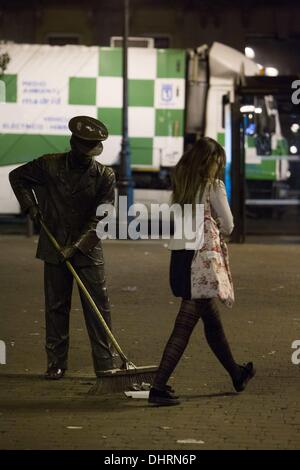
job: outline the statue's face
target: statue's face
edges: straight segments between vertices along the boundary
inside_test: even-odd
[[[76,155],[77,157],[81,156],[86,159],[90,159],[94,157],[98,156],[102,153],[103,149],[103,145],[101,141],[95,140],[87,140],[81,139],[73,135],[70,141],[72,150]]]

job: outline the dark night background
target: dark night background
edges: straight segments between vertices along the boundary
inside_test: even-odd
[[[169,47],[182,48],[195,47],[205,43],[209,45],[214,41],[219,41],[242,51],[246,45],[255,48],[257,62],[278,68],[280,74],[292,74],[300,72],[300,3],[295,1],[237,1],[217,0],[213,2],[206,0],[169,1],[165,0],[131,0],[130,29],[131,36],[155,37],[155,47]],[[0,36],[2,40],[20,43],[50,43],[54,44],[73,43],[91,45],[109,46],[111,36],[120,36],[122,32],[122,0],[116,0],[59,1],[35,0],[22,1],[18,0],[0,0]]]

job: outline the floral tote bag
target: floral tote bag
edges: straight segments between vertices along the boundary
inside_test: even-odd
[[[233,307],[234,299],[234,292],[232,278],[229,263],[228,248],[211,213],[210,198],[210,186],[204,203],[204,243],[201,249],[195,251],[191,266],[191,299],[210,298],[217,298],[229,308]]]

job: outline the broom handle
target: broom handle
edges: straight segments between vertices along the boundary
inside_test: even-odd
[[[66,260],[66,264],[69,270],[72,274],[83,293],[86,298],[90,304],[97,316],[106,333],[112,342],[114,346],[124,363],[125,364],[131,364],[129,360],[124,353],[113,335],[95,302],[92,298],[89,292],[83,283],[70,261]],[[57,241],[43,221],[41,221],[41,226],[42,226],[53,245],[60,254],[61,252],[61,248]]]

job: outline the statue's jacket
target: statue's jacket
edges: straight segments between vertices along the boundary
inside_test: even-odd
[[[69,166],[70,153],[46,154],[13,170],[9,176],[11,185],[24,213],[28,212],[29,208],[36,204],[37,199],[44,221],[61,246],[75,244],[78,249],[74,258],[77,265],[103,264],[102,246],[96,232],[96,228],[100,218],[96,216],[97,208],[100,204],[114,204],[115,175],[112,169],[101,164],[93,159],[88,167],[79,174]],[[58,264],[61,260],[60,256],[52,245],[43,229],[41,230],[36,256],[49,263]]]

